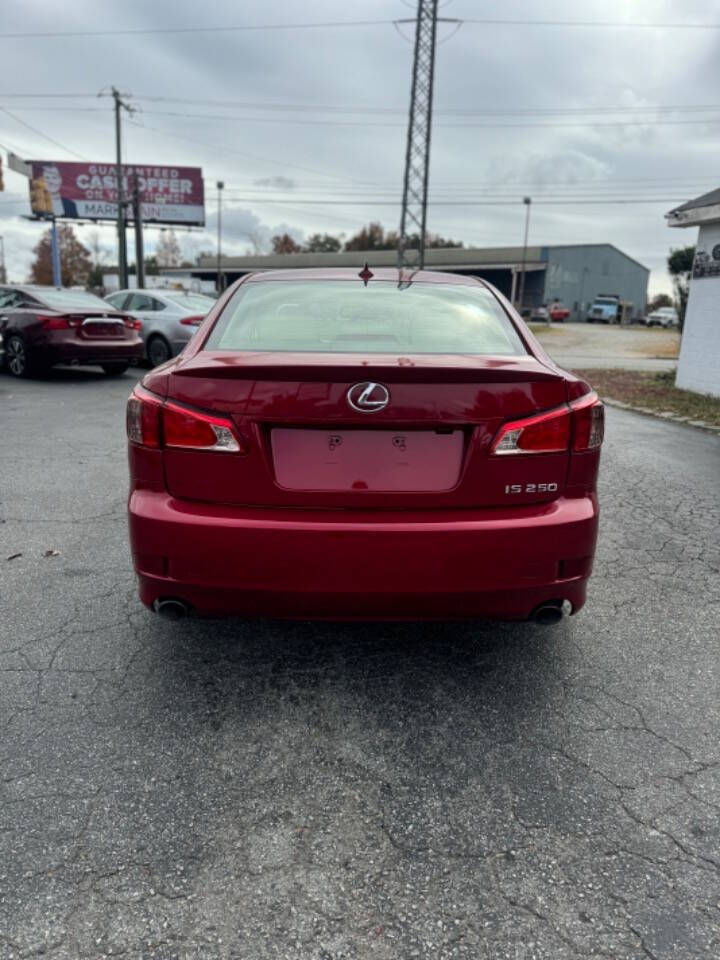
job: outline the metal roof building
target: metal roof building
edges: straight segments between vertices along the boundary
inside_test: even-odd
[[[599,294],[616,294],[633,304],[635,312],[645,312],[649,269],[610,244],[576,245],[513,247],[427,249],[424,268],[480,277],[489,281],[515,303],[519,290],[524,258],[525,282],[524,306],[531,308],[558,299],[571,309],[571,319],[584,320],[590,302]],[[341,267],[361,267],[367,262],[371,267],[394,267],[397,257],[395,250],[222,257],[221,266],[225,286],[250,272],[279,269]],[[209,281],[217,278],[217,262],[215,257],[204,257],[194,268],[164,268],[161,274]]]

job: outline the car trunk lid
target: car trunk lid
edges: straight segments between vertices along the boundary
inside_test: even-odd
[[[499,357],[448,355],[400,357],[392,355],[202,352],[177,364],[168,380],[168,398],[184,406],[228,417],[247,442],[247,455],[172,449],[164,451],[165,474],[169,492],[180,498],[247,505],[346,508],[462,507],[551,500],[565,488],[568,452],[516,457],[492,456],[489,447],[502,422],[566,404],[567,392],[563,375],[531,356]],[[356,410],[349,401],[374,383],[379,388],[368,397],[387,396],[386,406]]]
[[[126,316],[119,314],[112,314],[88,311],[75,311],[66,314],[73,322],[77,329],[77,337],[82,340],[116,340],[129,339],[132,335],[132,331],[126,322]]]

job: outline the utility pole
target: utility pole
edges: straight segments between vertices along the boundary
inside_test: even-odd
[[[116,152],[117,202],[118,263],[119,269],[119,281],[120,289],[126,289],[128,285],[126,234],[125,223],[125,202],[122,169],[121,144],[121,108],[131,112],[131,108],[123,100],[118,90],[112,86],[111,94],[114,100],[115,120]]]
[[[404,177],[401,219],[398,243],[398,268],[420,269],[424,268],[427,205],[436,41],[438,0],[418,0],[411,92]],[[420,237],[418,251],[410,250],[410,235],[414,228]]]
[[[526,207],[526,214],[524,240],[522,260],[521,280],[518,307],[521,313],[524,303],[527,251],[528,243],[531,201],[531,197],[523,197],[523,203]]]
[[[4,236],[0,236],[0,283],[7,284],[7,276],[5,262],[4,240]]]
[[[221,203],[222,191],[224,188],[224,181],[217,181],[218,200],[217,223],[217,289],[218,295],[223,291],[223,283],[221,271],[221,254],[222,232],[222,214]]]
[[[133,179],[133,209],[135,237],[136,275],[137,289],[143,289],[145,284],[144,249],[143,237],[142,214],[138,178],[135,172]]]

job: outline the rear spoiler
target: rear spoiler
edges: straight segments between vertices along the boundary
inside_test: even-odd
[[[564,378],[560,372],[549,368],[536,358],[529,355],[513,357],[482,357],[462,355],[436,355],[401,357],[396,355],[336,354],[272,354],[265,352],[201,352],[174,367],[173,376],[188,377],[289,381],[344,381],[378,379],[396,383],[421,381],[431,383],[501,383],[551,381]]]

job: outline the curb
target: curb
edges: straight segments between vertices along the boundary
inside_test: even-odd
[[[610,406],[646,415],[703,430],[716,435],[720,435],[720,426],[713,425],[701,420],[694,420],[688,417],[677,415],[669,411],[658,411],[653,409],[633,405],[608,397],[602,397],[603,402]]]

